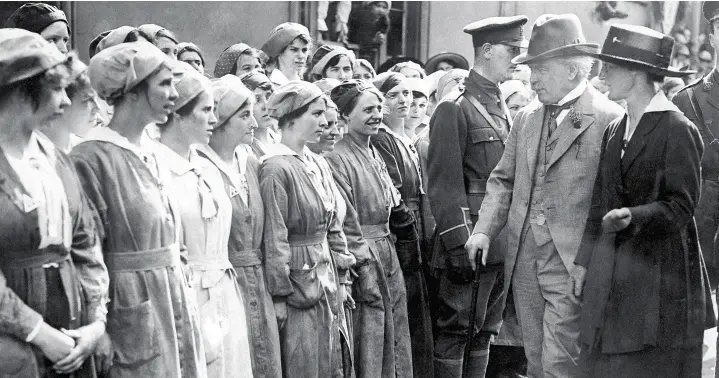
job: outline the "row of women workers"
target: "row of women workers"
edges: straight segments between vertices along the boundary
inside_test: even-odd
[[[289,80],[267,100],[267,77],[255,70],[238,79],[230,74],[212,82],[191,68],[171,60],[175,48],[162,46],[169,33],[163,29],[117,38],[117,29],[100,38],[89,67],[50,45],[57,33],[42,37],[43,32],[68,22],[44,4],[31,4],[33,19],[25,29],[3,29],[0,33],[3,64],[0,105],[5,131],[0,139],[4,211],[0,289],[2,364],[2,373],[20,376],[90,375],[131,376],[394,376],[412,376],[412,353],[432,346],[424,339],[411,340],[406,306],[416,297],[416,308],[426,312],[425,291],[418,272],[419,238],[415,192],[396,190],[409,185],[397,172],[412,166],[406,162],[388,166],[389,154],[376,139],[381,129],[389,135],[390,128],[381,124],[383,110],[388,116],[406,114],[409,95],[402,75],[384,76],[377,83],[381,92],[366,82],[348,81],[331,90],[332,101],[315,84]],[[280,55],[296,49],[293,44],[310,40],[305,27],[283,23],[269,36]],[[268,116],[277,121],[282,143],[265,146],[265,153],[254,148],[253,129]],[[95,127],[96,93],[110,108],[107,127]],[[338,118],[348,126],[349,134],[325,160],[319,154],[331,150],[339,134]],[[417,173],[420,167],[409,143],[398,134],[395,147],[403,146]],[[147,125],[158,127],[159,139],[146,138]],[[70,149],[72,134],[83,134],[83,141]],[[322,75],[337,64],[327,59]],[[382,107],[385,97],[400,105]]]

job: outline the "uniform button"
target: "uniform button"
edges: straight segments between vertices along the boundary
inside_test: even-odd
[[[252,219],[252,217],[251,216],[247,216],[245,222],[247,223],[251,223]]]
[[[258,303],[254,300],[250,302],[251,306],[256,306],[257,304]]]
[[[495,138],[492,136],[490,136],[489,139],[491,141],[493,141]]]
[[[541,172],[540,170],[539,175],[540,177],[544,176],[544,172]]]

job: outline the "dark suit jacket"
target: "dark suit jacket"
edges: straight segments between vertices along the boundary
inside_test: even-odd
[[[702,130],[703,127],[711,131],[714,136],[719,138],[719,72],[715,69],[708,75],[683,89],[674,97],[673,101],[686,117],[700,129],[705,147],[705,149],[701,164],[702,168],[702,178],[714,181],[719,180],[719,148],[708,145],[712,140],[707,132]],[[698,107],[697,111],[692,107],[689,95],[690,87],[696,96]]]
[[[712,327],[715,321],[704,264],[698,245],[693,213],[700,191],[700,162],[703,151],[703,144],[697,128],[678,111],[644,113],[621,159],[621,151],[627,117],[619,118],[610,124],[604,134],[600,164],[592,199],[592,205],[580,248],[574,263],[588,268],[581,319],[581,341],[592,349],[601,338],[601,353],[624,353],[642,350],[647,346],[680,347],[701,345],[705,327]],[[602,233],[601,219],[609,210],[628,207],[633,217],[628,228],[616,233]]]

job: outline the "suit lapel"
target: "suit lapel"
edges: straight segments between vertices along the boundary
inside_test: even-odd
[[[538,157],[538,152],[542,134],[544,108],[540,103],[535,109],[528,114],[526,124],[530,129],[525,131],[525,135],[527,135],[527,153],[529,173],[529,177],[533,179],[535,174]]]
[[[595,122],[592,106],[591,108],[593,97],[590,92],[592,89],[588,86],[577,102],[575,108],[578,112],[582,114],[582,120],[579,128],[575,128],[568,113],[554,132],[559,133],[559,140],[556,147],[553,152],[547,168],[551,167],[555,163],[561,158],[574,143],[579,136],[589,127]]]
[[[647,136],[656,126],[663,115],[663,112],[652,112],[650,113],[645,113],[640,120],[634,133],[627,145],[624,156],[622,159],[622,174],[626,173],[636,159],[640,154],[646,145],[648,139]]]

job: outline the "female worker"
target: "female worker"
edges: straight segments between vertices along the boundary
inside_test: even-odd
[[[101,51],[90,60],[89,77],[98,95],[114,107],[114,115],[108,126],[94,128],[86,134],[85,141],[74,147],[71,154],[83,186],[101,219],[103,252],[110,275],[110,300],[107,329],[114,352],[113,365],[109,368],[111,376],[126,377],[148,376],[201,377],[206,375],[205,359],[201,341],[194,297],[184,273],[186,266],[181,262],[179,209],[169,204],[167,174],[151,148],[141,143],[144,128],[149,122],[165,123],[178,97],[174,82],[173,61],[154,46],[146,42],[120,43]]]

